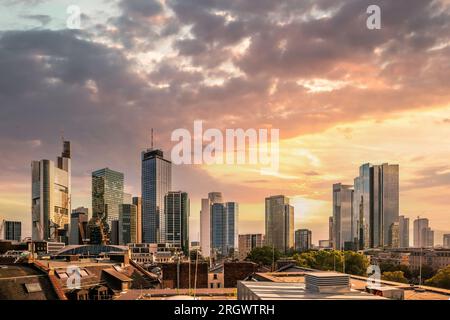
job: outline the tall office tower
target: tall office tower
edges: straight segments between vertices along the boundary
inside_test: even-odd
[[[202,255],[205,257],[209,257],[211,252],[211,206],[215,203],[223,203],[222,194],[219,192],[212,192],[208,194],[208,198],[201,200],[200,223],[200,243]]]
[[[434,233],[429,226],[429,220],[425,218],[419,218],[415,220],[414,221],[414,247],[419,248],[419,247],[428,248],[432,248],[434,245]]]
[[[133,197],[132,200],[132,204],[134,204],[136,206],[137,210],[137,220],[136,222],[137,226],[136,237],[136,243],[142,243],[142,204],[141,197]]]
[[[132,195],[128,193],[123,193],[123,204],[133,204],[132,201]]]
[[[443,237],[443,248],[450,249],[450,234],[444,234]]]
[[[17,241],[17,242],[21,241],[21,222],[19,221],[11,221],[3,220],[0,226],[0,239],[13,241]]]
[[[266,245],[274,248],[284,253],[285,253],[289,250],[294,248],[294,207],[289,204],[289,199],[281,194],[277,196],[272,196],[265,199],[265,223]]]
[[[393,247],[393,243],[390,243],[389,233],[394,223],[398,222],[399,218],[399,166],[397,165],[382,164],[382,165],[373,167],[374,189],[374,203],[373,201],[374,211],[373,227],[374,233],[374,247]]]
[[[63,151],[60,157],[58,157],[56,167],[53,161],[48,160],[32,161],[32,193],[32,239],[35,241],[49,240],[54,241],[60,241],[61,236],[65,231],[64,226],[69,223],[69,214],[71,210],[71,206],[70,202],[71,196],[71,153],[69,141],[64,141],[63,146]]]
[[[359,177],[355,178],[354,187],[353,219],[358,241],[358,249],[392,247],[391,238],[391,231],[395,224],[399,219],[399,166],[386,164],[378,165],[364,164],[360,169],[360,173]]]
[[[328,236],[329,244],[332,248],[333,247],[333,243],[334,233],[333,227],[334,223],[333,221],[333,217],[331,217],[333,216],[329,217],[329,227],[328,225],[329,231],[329,238]]]
[[[338,250],[354,250],[356,242],[356,235],[353,216],[353,201],[354,191],[351,186],[339,184],[333,184],[333,210],[334,232],[334,248]]]
[[[364,249],[372,247],[371,234],[371,222],[372,214],[371,197],[373,188],[372,183],[371,164],[363,164],[359,170],[360,172],[359,177],[354,178],[354,192],[353,215],[353,221],[358,240],[357,249]]]
[[[307,229],[300,229],[295,231],[295,250],[301,252],[307,251],[311,249],[312,245],[312,231]]]
[[[400,241],[399,226],[399,222],[395,222],[392,224],[391,225],[389,233],[389,243],[391,248],[399,248],[400,246]]]
[[[137,231],[138,227],[137,222],[137,206],[133,204],[121,204],[119,211],[119,225],[118,238],[119,236],[118,243],[121,245],[127,245],[133,243],[137,243]]]
[[[106,221],[105,227],[110,229],[113,220],[119,220],[119,208],[122,203],[123,205],[124,178],[124,174],[120,172],[114,171],[108,168],[105,168],[92,172],[92,211],[93,218],[99,218],[105,223]],[[105,233],[111,233],[107,229]]]
[[[142,153],[142,171],[141,180],[142,202],[142,207],[143,243],[165,243],[165,227],[164,204],[164,197],[171,189],[171,162],[164,158],[163,152],[159,150],[148,149]]]
[[[181,249],[187,257],[189,253],[189,225],[190,205],[190,201],[187,193],[179,191],[170,191],[165,197],[165,201],[164,208],[165,206],[166,229],[166,243],[171,244]]]
[[[71,245],[82,245],[88,237],[87,232],[88,218],[88,214],[89,208],[80,207],[73,210],[72,209],[70,226],[69,243]]]
[[[214,203],[211,207],[211,250],[215,256],[216,255],[223,257],[233,256],[237,253],[238,247],[238,204],[234,202],[228,202],[226,203]]]
[[[409,219],[404,216],[399,216],[399,246],[402,248],[408,248],[409,246]]]
[[[120,243],[120,224],[119,220],[112,220],[110,224],[110,229],[109,244],[115,245],[119,245]]]
[[[238,248],[239,260],[245,260],[250,252],[255,248],[263,247],[264,245],[264,235],[262,234],[247,234],[243,235],[239,235],[238,240]]]

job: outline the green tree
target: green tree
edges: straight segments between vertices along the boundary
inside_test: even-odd
[[[345,258],[345,272],[348,273],[358,275],[365,275],[369,263],[367,257],[356,252],[350,251],[343,252],[335,250],[320,250],[318,251],[310,251],[294,255],[294,259],[297,261],[297,265],[304,267],[327,271],[335,270],[340,272],[344,272],[344,256]]]
[[[367,257],[365,255],[352,251],[347,251],[344,253],[345,259],[345,272],[350,274],[364,276],[366,275],[366,272],[369,265],[369,261]]]
[[[429,279],[425,281],[425,284],[430,286],[447,289],[450,289],[450,265],[440,270],[439,270],[434,276]]]
[[[404,275],[403,271],[387,271],[382,273],[382,279],[384,280],[403,283],[408,283],[408,280]]]
[[[423,264],[422,267],[421,276],[422,274],[422,280],[426,280],[431,278],[436,274],[435,270],[431,267],[427,265]],[[419,279],[419,275],[420,271],[419,269],[416,269],[412,271],[412,277],[416,279]]]
[[[254,262],[260,265],[271,265],[274,260],[275,262],[279,259],[281,255],[279,251],[276,249],[273,250],[272,247],[265,246],[265,247],[254,248],[248,255],[246,259],[247,260]]]

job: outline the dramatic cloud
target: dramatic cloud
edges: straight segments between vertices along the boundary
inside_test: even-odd
[[[331,164],[343,154],[347,142],[365,135],[357,123],[371,120],[370,127],[412,112],[424,112],[447,107],[450,102],[450,9],[447,1],[417,0],[257,0],[151,0],[107,2],[116,6],[101,23],[90,10],[88,27],[81,30],[45,30],[41,28],[67,18],[30,10],[17,16],[17,21],[37,22],[36,28],[0,31],[0,150],[5,151],[0,159],[0,191],[6,185],[15,185],[15,195],[28,202],[26,183],[13,184],[18,181],[29,181],[29,163],[32,159],[53,158],[59,150],[59,136],[64,135],[74,143],[74,187],[80,196],[79,204],[88,205],[90,171],[106,166],[126,172],[128,188],[139,194],[139,153],[149,145],[149,128],[156,128],[156,143],[168,152],[170,148],[170,132],[177,128],[191,128],[194,120],[203,119],[208,127],[229,128],[281,128],[281,138],[286,142],[282,162],[283,172],[277,177],[260,177],[250,168],[215,170],[198,166],[177,168],[177,188],[189,188],[196,214],[199,197],[216,186],[235,200],[254,204],[270,193],[285,193],[319,201],[321,206],[314,206],[307,200],[300,201],[302,210],[322,210],[329,197],[329,184],[344,177],[336,174]],[[436,187],[447,186],[448,173],[419,172],[427,163],[428,156],[418,153],[408,156],[417,167],[408,171],[406,187],[428,181]],[[348,172],[356,172],[359,164],[353,161],[378,159],[377,141],[371,145],[352,149],[348,157]],[[378,3],[382,10],[382,30],[366,29],[367,6]],[[331,139],[330,129],[342,144],[335,146],[323,143],[323,150],[314,150],[320,134]],[[449,114],[436,117],[433,138],[448,122]],[[395,136],[395,127],[391,126],[378,133],[379,141]],[[29,2],[10,0],[5,5],[14,8]],[[254,216],[262,207],[248,207]],[[417,131],[422,125],[419,120],[410,130]],[[395,155],[399,145],[386,147]],[[304,137],[310,144],[301,144]],[[445,164],[433,163],[436,168]],[[428,141],[417,147],[430,145]],[[406,159],[401,155],[392,159]],[[35,6],[42,1],[31,1]]]

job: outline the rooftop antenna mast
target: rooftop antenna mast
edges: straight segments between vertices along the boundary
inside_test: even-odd
[[[154,132],[152,127],[151,129],[151,148],[153,151],[154,147]]]

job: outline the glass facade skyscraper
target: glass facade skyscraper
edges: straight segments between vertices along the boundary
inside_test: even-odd
[[[124,174],[120,172],[115,171],[108,168],[105,168],[92,172],[92,210],[93,218],[98,218],[107,223],[107,228],[110,229],[114,220],[119,220],[119,211],[120,207],[123,203],[124,183]]]
[[[353,250],[356,240],[354,236],[355,235],[355,231],[353,212],[353,199],[354,193],[353,186],[338,184],[333,184],[333,212],[334,232],[333,243],[335,249],[340,250]]]
[[[222,256],[229,256],[233,255],[237,252],[238,242],[238,204],[235,202],[229,202],[225,203],[214,203],[211,207],[211,248],[213,253]]]
[[[307,229],[300,229],[295,231],[295,250],[301,252],[306,251],[311,249],[312,243],[312,231]]]
[[[189,254],[189,225],[190,205],[190,201],[187,193],[179,191],[170,191],[165,197],[165,208],[166,230],[166,242],[180,248],[186,256]]]
[[[391,165],[387,164],[377,165],[365,164],[360,167],[360,173],[359,177],[355,178],[354,188],[353,219],[356,226],[355,233],[356,231],[358,242],[358,249],[377,248],[390,247],[397,246],[399,242],[393,243],[392,231],[397,227],[396,225],[399,221],[399,165]]]
[[[122,245],[127,245],[131,243],[137,243],[137,206],[132,204],[121,204],[119,212],[119,229],[118,236],[119,238],[118,243]]]
[[[274,248],[284,253],[294,248],[294,207],[289,205],[289,199],[282,195],[265,198],[265,219],[266,245]]]
[[[144,243],[164,243],[166,239],[165,217],[164,206],[164,197],[171,189],[171,162],[164,158],[162,150],[156,150],[150,149],[142,153],[142,169],[141,180],[142,202],[142,225],[143,233],[142,235]]]

